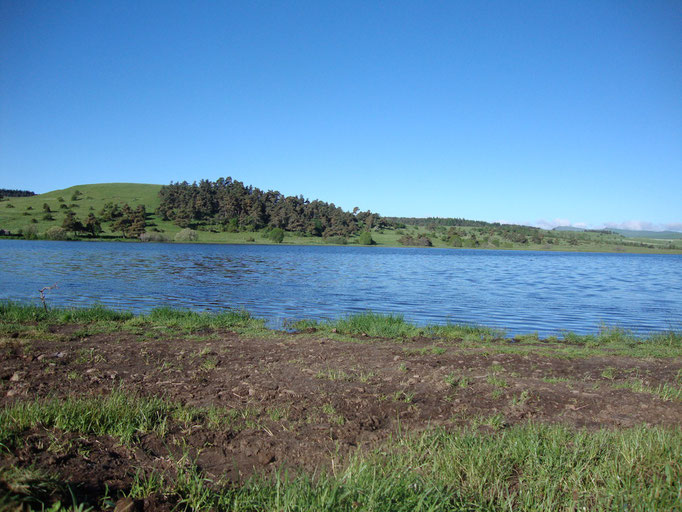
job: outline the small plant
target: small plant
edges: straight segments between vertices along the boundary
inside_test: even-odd
[[[503,370],[504,372],[504,368],[501,364],[497,363],[493,363],[491,366],[491,370],[493,374],[497,374],[502,372]]]
[[[204,359],[201,364],[201,368],[206,371],[208,371],[212,370],[216,368],[218,364],[218,362],[217,358],[211,357],[207,357],[209,358]]]
[[[492,385],[496,388],[506,388],[508,385],[507,381],[494,375],[489,375],[486,379],[488,383]]]
[[[325,379],[335,381],[335,380],[352,381],[353,377],[342,370],[328,368],[324,371],[320,371],[314,376],[318,379]]]
[[[47,313],[47,307],[45,293],[46,291],[57,288],[57,283],[54,284],[54,285],[41,288],[39,291],[41,300],[42,302],[45,313]]]
[[[466,388],[470,383],[470,379],[465,376],[459,376],[454,373],[451,373],[446,376],[444,380],[450,387],[455,388]]]
[[[411,392],[406,392],[402,390],[398,390],[400,391],[396,391],[393,395],[393,401],[395,402],[402,401],[406,403],[412,403],[415,395],[415,393]]]
[[[607,379],[611,380],[615,379],[616,373],[616,368],[612,367],[608,367],[601,372],[601,376]]]
[[[514,407],[519,407],[524,405],[530,398],[530,394],[528,390],[524,390],[520,395],[516,395],[512,398],[511,402],[511,406]]]
[[[330,421],[338,425],[342,425],[345,424],[345,419],[343,415],[338,413],[332,404],[328,403],[322,407],[322,412],[327,415]]]

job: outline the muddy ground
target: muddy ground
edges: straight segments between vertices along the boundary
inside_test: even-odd
[[[637,381],[651,389],[680,379],[681,359],[636,359],[612,356],[573,359],[524,354],[496,354],[494,349],[466,349],[455,343],[414,340],[403,343],[378,339],[335,341],[310,334],[277,333],[257,340],[225,331],[174,337],[125,332],[88,335],[81,325],[52,327],[49,341],[17,338],[0,346],[0,407],[35,398],[105,395],[119,389],[140,396],[159,396],[187,406],[212,406],[232,410],[233,423],[223,428],[170,422],[166,437],[148,433],[129,446],[107,436],[84,436],[35,427],[25,433],[23,445],[0,456],[0,466],[45,468],[78,490],[79,498],[94,504],[107,490],[113,498],[129,490],[135,471],[172,471],[180,457],[189,455],[208,477],[237,483],[256,472],[269,472],[282,467],[310,472],[331,465],[356,449],[373,448],[397,432],[415,432],[436,426],[451,428],[471,423],[484,432],[528,421],[558,423],[591,429],[648,425],[679,426],[682,422],[682,401],[666,401],[655,394],[616,388],[620,384]],[[146,508],[165,508],[160,497]]]

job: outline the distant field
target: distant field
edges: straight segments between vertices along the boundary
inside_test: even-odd
[[[454,228],[458,242],[453,242],[451,226],[408,225],[399,229],[372,230],[371,235],[377,246],[404,247],[400,239],[406,235],[414,238],[427,237],[432,245],[437,248],[547,250],[603,252],[682,253],[682,240],[646,238],[632,238],[632,232],[626,237],[619,234],[610,234],[594,232],[550,231],[519,227],[526,234],[510,237],[509,233],[497,226],[473,227],[461,226]],[[90,213],[98,217],[106,203],[129,204],[133,209],[142,204],[147,210],[146,231],[172,242],[177,233],[182,229],[171,221],[165,221],[155,214],[160,202],[158,194],[163,185],[147,184],[111,183],[106,184],[79,185],[30,197],[5,198],[0,203],[0,229],[10,232],[14,235],[34,232],[37,238],[42,238],[49,228],[62,225],[68,211],[73,211],[79,220],[84,221]],[[251,243],[272,244],[266,232],[224,232],[222,226],[196,222],[193,226],[197,232],[197,242],[245,244]],[[329,239],[294,233],[286,233],[283,244],[302,245],[357,244],[359,236]],[[103,231],[98,238],[102,240],[123,240],[122,232],[112,231],[112,222],[102,222]],[[51,211],[52,220],[46,219],[45,204]],[[88,240],[84,234],[81,239]]]

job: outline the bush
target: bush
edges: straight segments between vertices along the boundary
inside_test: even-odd
[[[398,240],[401,244],[411,246],[415,246],[432,247],[432,242],[428,237],[424,235],[420,235],[416,237],[409,235],[404,235]]]
[[[344,245],[346,245],[348,242],[346,238],[341,236],[332,236],[325,239],[325,242],[329,244]]]
[[[185,228],[178,232],[173,239],[177,242],[193,242],[198,240],[198,233],[194,230],[189,228]]]
[[[37,238],[37,230],[36,226],[30,225],[28,225],[22,229],[22,234],[25,240],[33,240]]]
[[[68,232],[63,228],[56,226],[49,228],[45,233],[45,237],[50,240],[64,240],[68,239]]]
[[[139,235],[139,239],[143,242],[167,242],[168,238],[164,235],[159,233],[153,232],[144,232]]]
[[[276,243],[280,243],[283,241],[284,237],[284,231],[280,228],[274,228],[267,235],[270,240]]]
[[[359,235],[358,242],[361,245],[373,245],[377,243],[372,239],[371,233],[368,231],[364,231]]]

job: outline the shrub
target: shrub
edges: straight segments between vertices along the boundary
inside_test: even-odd
[[[198,233],[194,230],[189,228],[185,228],[178,232],[173,239],[177,242],[193,242],[198,240]]]
[[[346,245],[348,242],[346,238],[341,236],[332,236],[325,239],[325,242],[329,244],[344,245]]]
[[[368,231],[364,231],[359,235],[358,242],[361,245],[373,245],[377,243],[372,239],[371,233]]]
[[[284,231],[280,228],[274,228],[269,232],[268,237],[270,240],[276,243],[280,243],[283,241],[284,237]]]
[[[432,247],[432,242],[428,237],[424,235],[420,235],[416,237],[409,235],[404,235],[398,240],[401,244],[411,246],[417,246]]]
[[[63,228],[56,226],[49,228],[45,233],[45,237],[50,240],[64,240],[68,239],[68,232]]]
[[[30,225],[28,225],[22,229],[22,234],[25,240],[33,240],[37,238],[37,230],[36,226]]]
[[[223,227],[223,231],[233,233],[235,233],[239,231],[239,222],[238,218],[231,218]]]
[[[139,235],[139,239],[143,242],[167,242],[168,238],[164,235],[160,233],[154,232],[144,232]]]

